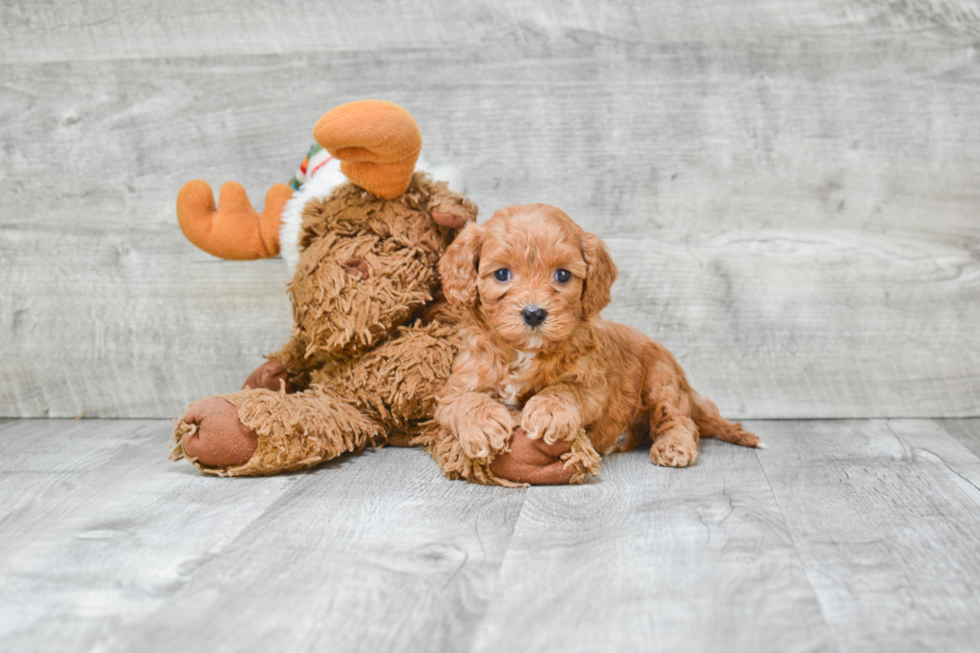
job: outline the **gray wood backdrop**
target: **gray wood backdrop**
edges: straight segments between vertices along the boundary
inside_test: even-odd
[[[0,13],[0,416],[176,417],[195,398],[235,389],[266,352],[284,342],[291,325],[283,261],[224,262],[197,251],[179,233],[173,209],[177,189],[187,179],[239,180],[259,204],[269,183],[286,180],[305,153],[316,118],[336,104],[360,98],[383,97],[408,107],[421,125],[428,161],[457,163],[485,217],[505,205],[539,200],[557,205],[608,241],[622,272],[607,317],[635,325],[674,350],[695,384],[733,418],[970,416],[980,412],[980,2],[965,0],[637,0],[528,3],[523,0],[272,2],[4,0]]]

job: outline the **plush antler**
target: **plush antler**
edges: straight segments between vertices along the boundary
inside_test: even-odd
[[[414,119],[405,109],[393,103],[379,100],[363,100],[344,104],[326,113],[317,123],[314,130],[314,139],[336,158],[341,160],[341,169],[351,182],[384,199],[392,199],[404,193],[408,187],[422,144],[420,131]]]
[[[379,100],[365,100],[344,104],[330,111],[319,120],[314,130],[314,139],[341,162],[341,169],[351,182],[384,199],[392,199],[404,193],[409,185],[422,144],[418,126],[409,113],[399,105]],[[182,186],[177,199],[178,221],[185,236],[195,245],[207,252],[224,259],[243,260],[272,257],[279,253],[279,233],[282,211],[294,192],[285,184],[274,184],[267,193],[265,206],[261,214],[254,209],[240,183],[228,182],[222,187],[217,207],[210,187],[203,180],[194,180]]]
[[[273,257],[279,253],[279,232],[283,208],[292,195],[292,190],[284,184],[275,184],[267,191],[265,206],[261,214],[253,208],[243,187],[235,182],[225,183],[222,187],[217,208],[210,185],[201,180],[196,180],[185,183],[178,194],[177,205],[178,222],[184,234],[194,245],[217,257],[234,260],[248,260]]]

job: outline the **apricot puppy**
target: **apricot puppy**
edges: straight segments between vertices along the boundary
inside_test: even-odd
[[[712,437],[750,447],[761,446],[757,437],[721,417],[715,404],[691,389],[679,364],[665,348],[632,327],[601,320],[598,313],[610,302],[610,289],[618,273],[602,240],[584,231],[561,210],[543,203],[504,208],[483,224],[470,223],[447,250],[439,265],[446,299],[470,310],[451,377],[438,399],[436,419],[447,437],[457,437],[462,453],[474,459],[491,459],[507,451],[514,429],[520,425],[529,437],[549,444],[573,438],[583,427],[598,452],[623,451],[649,442],[651,461],[658,465],[685,467],[697,459],[699,436]]]

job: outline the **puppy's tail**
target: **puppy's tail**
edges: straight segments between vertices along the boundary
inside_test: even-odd
[[[757,436],[743,429],[742,424],[729,422],[723,418],[715,404],[692,389],[690,393],[692,417],[702,437],[713,438],[748,447],[766,448]]]

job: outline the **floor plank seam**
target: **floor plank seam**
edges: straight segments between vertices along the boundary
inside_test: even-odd
[[[919,446],[911,448],[925,452],[933,456],[941,462],[947,470],[961,479],[980,493],[980,488],[975,483],[952,467],[942,455],[928,449]],[[890,431],[901,441],[900,436],[894,430],[891,425],[891,420],[887,420],[886,424]],[[931,422],[941,429],[941,425],[933,419]]]
[[[522,493],[521,502],[508,539],[506,547],[501,558],[500,564],[497,569],[493,582],[494,591],[489,598],[479,619],[474,622],[471,630],[472,636],[465,650],[470,653],[475,650],[477,644],[476,637],[480,633],[481,627],[486,621],[488,612],[493,602],[497,597],[501,577],[501,573],[507,561],[508,556],[512,548],[513,539],[521,520],[525,504],[530,488],[521,488]],[[477,529],[477,537],[480,542],[482,547],[483,543],[478,534],[478,526]]]
[[[844,650],[836,636],[826,613],[824,602],[814,582],[811,571],[804,561],[800,551],[796,537],[786,518],[782,507],[770,481],[765,465],[762,460],[762,453],[757,451],[756,455],[760,466],[779,514],[780,519],[792,545],[794,555],[816,600],[820,615],[827,632],[833,643],[835,651]]]

